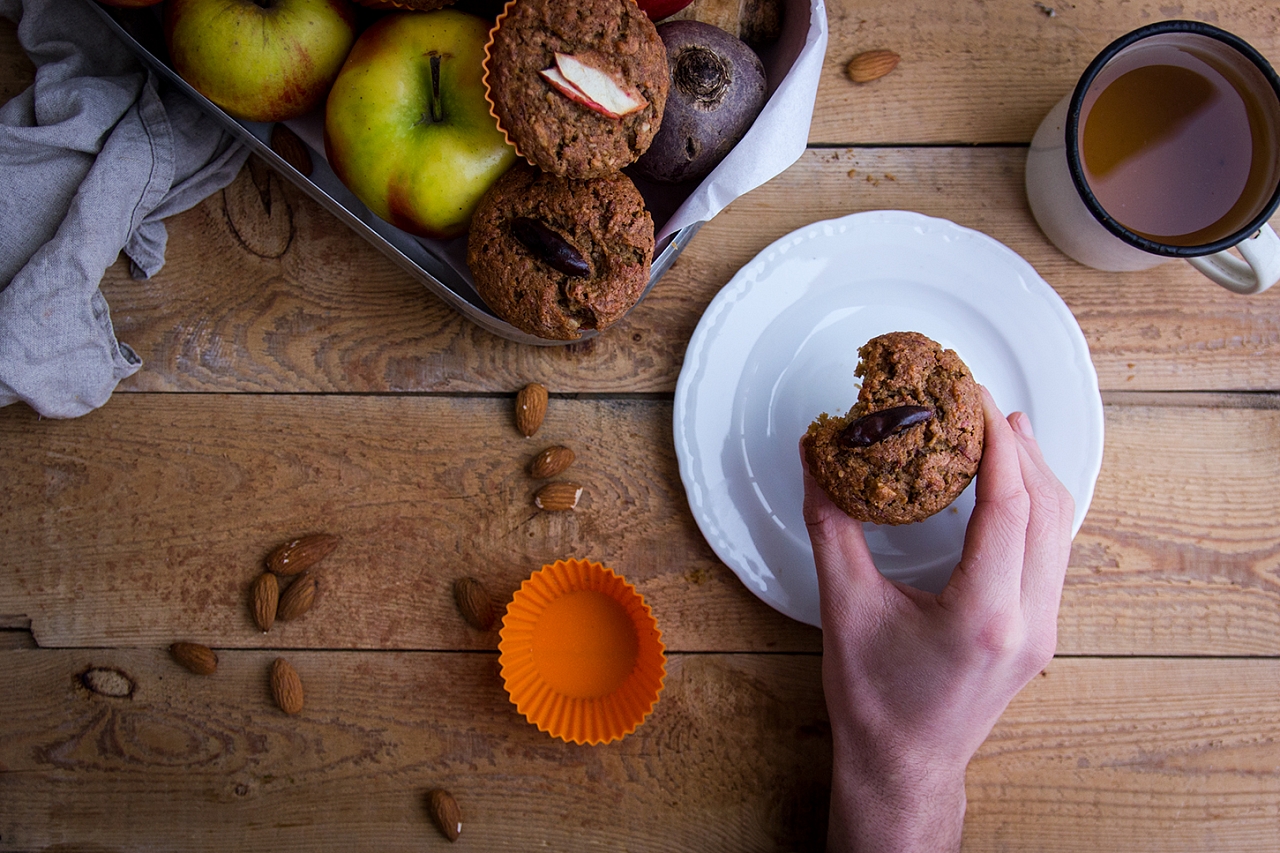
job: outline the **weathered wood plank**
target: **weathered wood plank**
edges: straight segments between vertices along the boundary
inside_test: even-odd
[[[670,403],[639,400],[578,401],[554,398],[539,435],[526,441],[513,427],[514,398],[119,395],[104,409],[76,421],[39,423],[19,407],[0,411],[0,453],[6,459],[0,498],[0,599],[7,611],[28,615],[37,640],[45,646],[166,644],[178,633],[215,645],[341,648],[493,648],[497,634],[478,634],[462,622],[453,603],[452,584],[459,575],[477,575],[504,604],[532,570],[558,558],[598,559],[632,580],[653,605],[668,646],[674,649],[817,649],[818,632],[780,616],[758,600],[713,556],[688,512],[672,447]],[[272,546],[306,532],[339,533],[345,541],[318,569],[320,600],[306,619],[278,624],[265,639],[251,622],[246,592]],[[578,459],[564,475],[586,486],[577,511],[544,514],[531,503],[537,486],[525,470],[534,453],[556,442],[573,447]]]
[[[30,629],[30,618],[0,615],[0,650],[25,649],[38,648]]]
[[[453,607],[450,585],[460,574],[477,574],[505,601],[529,571],[552,559],[575,556],[599,559],[629,577],[652,604],[670,649],[720,651],[818,650],[818,633],[778,615],[751,595],[709,550],[689,514],[670,440],[670,404],[664,401],[553,399],[548,421],[536,439],[526,441],[512,428],[509,398],[143,395],[118,395],[104,410],[77,421],[38,423],[22,409],[0,410],[0,453],[7,460],[0,500],[0,598],[8,611],[29,615],[36,640],[46,646],[162,646],[181,636],[223,647],[491,649],[497,639],[466,628]],[[1280,501],[1280,410],[1108,405],[1106,454],[1095,498],[1073,551],[1060,624],[1060,652],[1067,654],[1277,654],[1280,650]],[[342,533],[345,543],[322,567],[320,602],[308,617],[261,635],[250,622],[245,593],[269,548],[295,534],[316,530]],[[548,516],[530,506],[534,485],[522,468],[534,451],[562,441],[579,453],[570,474],[587,487],[581,506],[574,513]]]
[[[1260,409],[1164,407],[1113,405],[1106,406],[1106,447],[1097,493],[1084,526],[1074,544],[1060,625],[1062,650],[1118,654],[1276,654],[1275,636],[1280,635],[1280,504],[1280,417],[1271,398],[1262,398]],[[1242,405],[1252,398],[1236,397]]]
[[[969,851],[1128,851],[1132,852],[1274,850],[1280,846],[1280,747],[1274,721],[1280,695],[1275,687],[1280,665],[1276,660],[1226,661],[1058,659],[1017,696],[971,764],[967,779],[968,806],[964,850]]]
[[[216,675],[193,677],[156,650],[0,652],[0,850],[27,851],[54,845],[95,845],[92,849],[241,850],[442,850],[450,847],[429,822],[422,803],[426,790],[441,786],[455,794],[464,815],[460,844],[475,850],[598,849],[725,851],[822,848],[830,770],[830,745],[817,656],[671,656],[664,692],[652,716],[631,736],[608,746],[578,746],[553,739],[526,722],[506,699],[494,654],[286,652],[303,679],[306,705],[298,717],[287,717],[272,705],[266,675],[274,653],[222,650]],[[79,676],[91,667],[117,670],[133,688],[127,699],[87,691]]]
[[[903,3],[892,0],[834,0],[827,5],[830,34],[810,135],[811,143],[867,143],[876,144],[1028,142],[1042,118],[1059,99],[1070,93],[1083,70],[1103,47],[1126,32],[1162,19],[1182,18],[1209,22],[1246,38],[1274,63],[1280,59],[1280,9],[1265,0],[1209,4],[1140,0],[1084,0],[1080,2],[990,2],[978,1]],[[853,84],[845,74],[845,66],[858,52],[883,48],[894,50],[903,58],[890,75],[869,84]]]
[[[457,795],[464,815],[463,842],[487,850],[618,848],[709,851],[822,849],[830,745],[817,656],[672,655],[666,689],[651,718],[633,736],[607,747],[577,747],[556,741],[530,727],[506,701],[492,654],[289,652],[307,687],[307,704],[301,716],[287,719],[272,707],[265,680],[272,652],[223,650],[216,676],[189,676],[158,650],[0,652],[0,715],[7,733],[0,745],[0,850],[92,843],[103,850],[156,846],[175,851],[222,849],[444,849],[447,845],[429,825],[420,804],[425,790],[442,785]],[[1211,850],[1272,851],[1280,842],[1280,761],[1274,727],[1280,661],[1057,659],[1015,699],[969,768],[965,851]],[[129,699],[88,692],[78,676],[90,667],[117,669],[134,687]]]
[[[1280,372],[1280,291],[1239,298],[1212,284],[1184,263],[1174,262],[1144,273],[1105,273],[1086,269],[1062,255],[1041,235],[1028,211],[1021,181],[1025,150],[1014,148],[812,150],[779,178],[744,197],[705,227],[653,292],[626,320],[594,341],[568,347],[533,347],[502,341],[456,314],[311,201],[263,167],[245,170],[228,191],[171,220],[168,265],[151,282],[130,279],[123,262],[109,270],[104,285],[118,335],[143,355],[143,370],[120,386],[122,390],[317,391],[508,391],[535,377],[560,392],[671,392],[690,336],[708,302],[736,271],[775,239],[812,222],[864,210],[907,209],[947,218],[993,236],[1026,257],[1062,296],[1082,325],[1105,389],[1141,390],[1274,389]]]

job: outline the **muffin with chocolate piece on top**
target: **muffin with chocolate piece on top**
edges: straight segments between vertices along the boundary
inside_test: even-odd
[[[545,171],[569,177],[596,177],[617,171],[635,161],[648,148],[661,123],[670,83],[665,47],[653,23],[633,0],[576,0],[571,4],[550,0],[510,0],[492,32],[485,65],[488,95],[497,123],[521,156]]]
[[[837,506],[856,520],[892,525],[922,521],[952,504],[976,474],[983,451],[984,431],[983,408],[979,387],[958,355],[917,332],[892,332],[874,338],[858,350],[860,360],[854,374],[863,380],[856,404],[842,418],[823,413],[811,424],[801,444],[809,472]]]
[[[468,265],[480,296],[499,317],[529,334],[551,340],[577,340],[585,330],[604,330],[622,317],[638,301],[648,285],[654,244],[653,223],[641,195],[629,178],[619,173],[588,180],[557,177],[519,163],[494,183],[475,211],[468,240]]]

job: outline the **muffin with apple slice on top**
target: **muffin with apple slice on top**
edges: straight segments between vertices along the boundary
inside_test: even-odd
[[[556,0],[510,0],[491,34],[485,64],[488,95],[494,117],[520,155],[547,172],[573,178],[597,177],[617,171],[635,161],[648,147],[659,128],[670,84],[666,50],[654,24],[633,0],[578,0],[570,5]]]

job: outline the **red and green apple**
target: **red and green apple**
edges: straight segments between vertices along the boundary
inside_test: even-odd
[[[454,10],[394,13],[375,22],[358,38],[330,92],[325,109],[325,152],[336,175],[374,214],[405,231],[424,237],[451,238],[466,232],[477,203],[494,181],[514,163],[516,156],[490,112],[483,77],[483,61],[490,25],[479,17]]]
[[[355,39],[354,9],[347,0],[168,0],[165,10],[165,37],[174,69],[192,87],[235,118],[260,122],[281,121],[306,114],[321,104]]]

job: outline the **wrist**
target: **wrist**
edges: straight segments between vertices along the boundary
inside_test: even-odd
[[[856,749],[836,759],[833,774],[827,850],[854,853],[946,853],[959,850],[966,803],[964,784],[965,766],[950,766],[945,762],[879,761],[873,767],[862,752]]]

